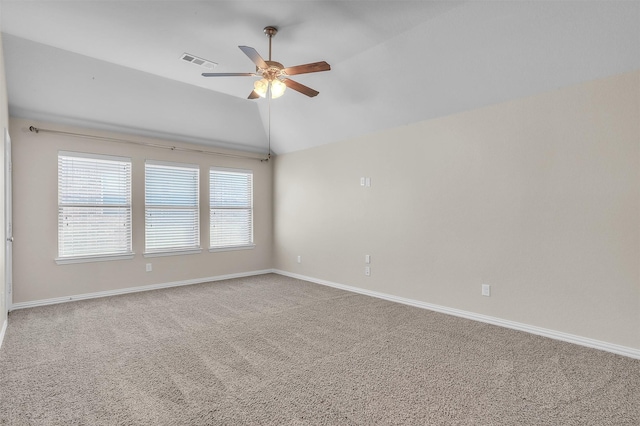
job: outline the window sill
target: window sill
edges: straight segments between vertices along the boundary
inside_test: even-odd
[[[129,253],[127,254],[107,255],[87,256],[67,257],[59,258],[55,258],[56,264],[60,265],[81,263],[98,262],[107,261],[126,260],[130,260],[134,258],[135,253]]]
[[[202,252],[202,248],[195,249],[177,250],[162,252],[150,252],[142,254],[146,258],[153,257],[157,257],[174,256],[183,255],[198,254]]]
[[[228,251],[247,250],[254,249],[256,244],[252,244],[250,245],[237,246],[223,247],[209,248],[209,252],[219,252]]]

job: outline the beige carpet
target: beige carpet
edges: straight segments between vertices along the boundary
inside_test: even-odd
[[[276,275],[262,276],[13,311],[0,356],[0,425],[180,425],[257,424],[292,425],[321,424],[518,425],[640,425],[640,361],[519,332],[410,307]]]

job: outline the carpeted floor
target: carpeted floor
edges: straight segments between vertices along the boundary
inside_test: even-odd
[[[341,425],[403,424],[434,425],[640,425],[640,361],[595,350],[270,274],[261,276],[13,311],[0,354],[0,425],[182,425],[255,424],[294,425],[318,424]]]

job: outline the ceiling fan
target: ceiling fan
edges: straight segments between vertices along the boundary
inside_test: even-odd
[[[305,64],[286,68],[280,63],[271,60],[271,43],[272,39],[277,33],[277,28],[272,26],[268,26],[264,28],[264,32],[269,39],[269,58],[266,62],[254,48],[246,46],[238,46],[253,62],[256,66],[256,71],[252,73],[203,73],[202,76],[210,77],[248,76],[263,77],[254,83],[254,89],[247,98],[250,99],[255,99],[259,97],[265,97],[270,94],[271,98],[281,97],[287,87],[310,97],[318,96],[319,92],[295,81],[290,79],[289,76],[301,74],[328,71],[331,69],[329,64],[324,61]]]

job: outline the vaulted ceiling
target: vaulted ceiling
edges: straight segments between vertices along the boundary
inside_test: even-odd
[[[276,153],[286,153],[501,102],[640,68],[640,1],[600,1],[237,1],[0,1],[10,115],[249,151],[266,152],[269,138],[269,108],[271,149]],[[279,100],[246,100],[256,77],[204,78],[200,73],[212,71],[180,59],[185,52],[218,63],[213,72],[253,72],[255,67],[238,45],[253,46],[266,60],[269,41],[262,31],[269,24],[280,30],[273,40],[273,59],[288,66],[324,60],[331,64],[331,71],[297,76],[293,79],[321,92],[313,99],[289,89]]]

